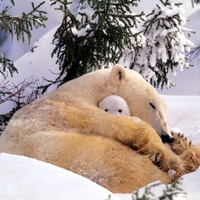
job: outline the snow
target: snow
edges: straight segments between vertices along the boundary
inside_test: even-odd
[[[107,200],[109,196],[113,200],[120,200],[117,196],[112,194],[111,192],[85,178],[66,170],[50,164],[46,163],[33,159],[21,156],[15,155],[6,154],[2,153],[0,156],[0,199],[5,200],[17,199],[22,200],[63,200],[69,199],[70,200],[85,200],[83,199],[92,200]]]
[[[183,133],[186,136],[196,144],[200,145],[200,96],[172,96],[166,95],[161,97],[163,98],[163,99],[167,105],[167,114],[168,120],[170,127],[176,127],[180,129]]]
[[[110,192],[90,181],[71,172],[43,162],[28,158],[14,155],[4,154],[0,154],[0,199],[8,200],[13,199],[18,199],[22,200],[29,199],[55,199],[59,200],[66,199],[82,199],[99,199],[103,200],[108,199]],[[9,78],[11,82],[18,83],[32,76],[41,80],[43,77],[50,79],[56,76],[54,73],[58,72],[58,67],[56,63],[56,58],[51,58],[51,53],[54,47],[52,43],[53,36],[62,18],[62,14],[49,7],[50,1],[46,1],[42,8],[48,10],[48,14],[49,20],[45,29],[34,30],[32,40],[30,46],[17,41],[8,37],[0,49],[5,51],[7,56],[12,59],[16,60],[15,64],[19,71],[19,74],[15,74],[13,78]],[[169,75],[169,78],[175,82],[176,87],[169,89],[158,90],[167,106],[167,116],[171,128],[178,128],[196,144],[200,144],[200,68],[197,63],[193,68],[187,69],[182,72],[179,72],[177,76]],[[187,194],[187,198],[180,196],[174,200],[196,200],[200,198],[199,186],[200,184],[200,169],[195,172],[184,176],[182,187]],[[196,20],[200,14],[199,8],[191,8],[191,2],[184,0],[184,6],[187,10],[186,15],[192,20],[187,24],[187,28],[194,29],[197,33],[192,35],[191,40],[195,43],[199,43],[199,30],[197,26]],[[12,14],[19,14],[20,10],[29,9],[30,1],[17,0],[15,9],[11,9]],[[148,10],[159,1],[153,0],[151,4],[145,3],[145,0],[142,0],[135,12]],[[131,200],[131,194],[117,194],[121,200]],[[7,104],[0,107],[0,113],[4,113],[11,106]],[[39,4],[41,0],[34,0],[35,5]],[[77,12],[74,4],[71,9]],[[114,194],[111,199],[118,199]]]

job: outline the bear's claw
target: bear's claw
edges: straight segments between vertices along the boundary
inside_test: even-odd
[[[176,132],[172,131],[173,141],[174,142],[169,143],[171,149],[175,154],[180,155],[193,146],[194,146],[191,141],[188,140],[187,137],[185,137],[182,133],[178,132]]]
[[[163,171],[168,173],[168,174],[172,179],[181,177],[183,175],[187,173],[189,173],[196,170],[200,165],[200,147],[196,146],[190,141],[181,133],[180,132],[172,131],[173,141],[168,143],[167,143],[166,147],[170,149],[171,149],[171,154],[170,152],[166,153],[160,150],[153,152],[149,157],[153,164],[155,165]]]
[[[177,170],[175,175],[174,173],[174,177],[178,178],[183,175],[194,171],[200,166],[200,147],[196,146],[184,136],[181,132],[177,131],[172,131],[173,141],[173,142],[168,144],[171,150],[177,155],[178,155],[181,161],[180,169],[179,169],[177,173]]]

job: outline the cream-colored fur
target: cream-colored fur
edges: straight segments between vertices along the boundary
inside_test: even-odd
[[[199,164],[199,149],[191,150],[189,147],[184,150],[184,154],[177,155],[163,145],[159,135],[166,134],[170,135],[164,111],[164,104],[154,89],[137,73],[118,65],[112,68],[93,72],[71,81],[63,85],[53,92],[46,95],[42,98],[35,101],[31,104],[19,110],[13,117],[0,138],[0,152],[23,155],[45,161],[70,170],[86,177],[92,180],[114,192],[130,192],[156,180],[160,180],[165,183],[170,182],[174,177],[168,176],[168,171],[172,169],[176,171],[175,177],[179,177],[184,174],[196,169]],[[106,113],[97,107],[98,102],[112,94],[119,95],[127,101],[131,112],[132,117],[124,116],[114,116]],[[133,116],[138,117],[143,120],[139,120]],[[188,157],[192,160],[188,163]]]

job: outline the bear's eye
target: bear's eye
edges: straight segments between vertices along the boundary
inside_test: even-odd
[[[117,111],[120,113],[122,113],[122,110],[120,109]]]
[[[156,108],[154,104],[150,102],[151,103],[149,103],[152,108],[155,109],[156,109]]]
[[[105,109],[105,112],[108,112],[108,109]]]

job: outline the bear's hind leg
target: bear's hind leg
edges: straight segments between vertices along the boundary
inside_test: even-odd
[[[31,151],[24,152],[25,155],[34,158],[50,163],[69,170],[85,177],[114,192],[123,193],[129,193],[154,181],[159,180],[165,183],[169,183],[171,179],[168,174],[162,171],[154,165],[151,162],[148,157],[138,153],[129,147],[111,139],[95,135],[74,133],[68,133],[57,131],[51,131],[47,132],[39,132],[29,138],[28,145],[31,145]],[[30,146],[25,147],[29,149],[30,149]]]

